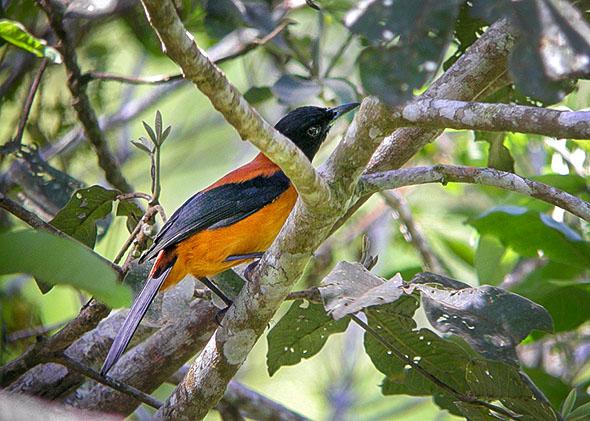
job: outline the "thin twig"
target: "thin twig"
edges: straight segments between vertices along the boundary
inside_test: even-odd
[[[151,220],[158,211],[156,207],[150,205],[142,217],[138,222],[133,230],[128,237],[118,253],[113,260],[113,264],[118,264],[127,251],[131,244],[135,241],[143,226]]]
[[[148,201],[152,201],[152,196],[149,194],[141,192],[132,192],[134,193],[129,193],[123,194],[116,196],[116,200],[123,201],[137,199],[143,199]]]
[[[25,128],[32,106],[34,99],[44,72],[48,63],[48,59],[43,59],[35,76],[30,86],[27,97],[23,106],[23,109],[19,121],[16,134],[12,141],[9,142],[1,148],[1,154],[7,154],[16,151],[20,148]]]
[[[43,336],[50,332],[60,328],[67,322],[60,322],[51,325],[45,326],[39,326],[30,328],[17,331],[11,333],[6,336],[6,343],[11,343],[26,339],[33,337]]]
[[[523,417],[503,408],[461,393],[422,367],[412,359],[408,357],[401,352],[392,344],[378,332],[355,315],[349,315],[353,321],[371,335],[389,351],[399,359],[413,368],[419,373],[436,385],[460,401],[484,407],[492,411],[505,416],[513,420],[518,420]]]
[[[483,168],[447,165],[437,165],[429,167],[418,167],[402,169],[364,175],[359,184],[360,195],[370,194],[382,190],[393,189],[405,186],[432,183],[443,183],[454,182],[469,183],[493,186],[523,194],[533,197],[564,209],[581,218],[590,222],[590,203],[568,193],[546,184],[528,179],[515,174],[490,168]]]
[[[405,239],[412,244],[420,254],[422,258],[424,270],[440,274],[445,274],[446,270],[430,246],[422,230],[413,218],[412,213],[406,200],[400,195],[391,191],[388,192],[385,191],[380,194],[384,200],[394,211],[398,220],[405,230],[404,237],[408,234],[409,238]]]
[[[77,57],[74,45],[70,41],[63,25],[61,12],[48,0],[37,0],[41,7],[47,15],[51,27],[59,41],[57,47],[64,59],[64,64],[67,70],[67,84],[73,98],[73,106],[82,125],[86,136],[92,145],[97,156],[99,165],[104,172],[106,180],[113,186],[125,193],[135,191],[130,183],[126,180],[116,159],[110,150],[105,137],[99,126],[97,117],[92,107],[84,85],[81,81],[82,74],[77,61]]]
[[[103,376],[98,372],[87,366],[71,358],[64,354],[56,354],[50,358],[52,362],[55,362],[63,365],[72,370],[74,370],[95,381],[110,387],[152,407],[157,409],[162,406],[162,402],[151,396],[139,390],[134,387],[107,376]]]
[[[349,33],[347,37],[337,51],[333,56],[324,74],[324,78],[328,78],[332,70],[333,70],[339,59],[348,47],[353,39],[354,35],[353,31]]]

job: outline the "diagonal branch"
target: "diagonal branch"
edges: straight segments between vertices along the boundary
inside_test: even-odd
[[[105,137],[99,126],[97,117],[92,107],[84,85],[80,82],[82,75],[77,60],[74,44],[69,41],[68,35],[64,29],[61,12],[48,0],[37,0],[47,15],[52,29],[59,41],[57,48],[62,54],[67,71],[67,83],[73,98],[73,106],[84,129],[86,136],[92,145],[97,155],[99,165],[104,171],[106,180],[113,186],[123,192],[133,192],[133,188],[125,178],[122,173],[119,165],[109,148]]]
[[[506,131],[538,134],[551,137],[579,139],[590,139],[590,111],[563,111],[537,107],[495,103],[468,102],[444,99],[431,99],[427,98],[413,101],[407,104],[392,108],[391,117],[397,126],[415,126],[437,128],[447,128],[492,131]]]
[[[440,274],[447,274],[444,266],[438,257],[431,248],[422,230],[413,218],[412,213],[408,204],[404,197],[396,193],[383,191],[380,195],[383,199],[392,209],[397,215],[396,217],[399,221],[401,226],[405,227],[404,238],[408,233],[410,238],[405,240],[409,242],[417,249],[422,259],[424,270]]]
[[[186,30],[171,1],[143,0],[143,4],[150,23],[157,33],[168,56],[180,66],[186,79],[191,81],[208,97],[212,104],[238,132],[242,138],[251,142],[281,168],[294,184],[303,202],[314,205],[329,200],[329,191],[325,183],[316,172],[309,161],[291,141],[279,133],[252,108],[239,92],[227,79],[221,70],[209,59],[204,51],[198,47],[192,35]]]
[[[418,167],[388,171],[387,172],[370,174],[363,176],[360,183],[360,190],[362,195],[373,193],[382,190],[399,188],[404,186],[431,183],[445,183],[452,182],[471,183],[492,186],[512,191],[536,198],[566,210],[583,219],[590,222],[590,203],[568,193],[546,184],[528,179],[515,174],[490,168],[478,168],[462,166],[444,165],[437,165],[430,167]]]

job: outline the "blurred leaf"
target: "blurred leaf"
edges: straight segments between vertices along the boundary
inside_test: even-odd
[[[430,323],[441,332],[460,336],[474,349],[487,358],[517,363],[516,346],[534,330],[549,332],[553,331],[553,323],[550,315],[543,307],[523,297],[500,288],[485,285],[474,289],[465,283],[459,290],[455,281],[445,277],[429,273],[422,273],[412,280],[412,284],[416,284],[422,298],[426,314]]]
[[[556,221],[547,215],[521,207],[511,206],[500,206],[492,209],[469,221],[470,225],[474,226],[481,235],[487,234],[498,238],[505,246],[510,247],[522,256],[537,257],[538,250],[542,250],[544,255],[552,260],[577,267],[584,268],[590,268],[590,243],[586,242],[574,231],[566,225]]]
[[[40,278],[51,284],[67,284],[85,290],[106,304],[112,307],[121,307],[129,304],[131,297],[130,290],[117,281],[117,275],[112,269],[89,250],[73,241],[42,232],[24,230],[0,235],[0,274],[27,273]]]
[[[271,88],[272,93],[283,103],[291,105],[307,103],[312,99],[318,96],[321,91],[321,86],[315,81],[298,76],[285,74],[281,76],[279,79]]]
[[[309,358],[318,353],[324,345],[330,335],[345,331],[349,322],[348,317],[338,321],[333,320],[326,312],[321,304],[315,304],[298,300],[293,303],[288,311],[267,335],[268,341],[267,364],[269,375],[273,375],[280,367],[287,365],[294,365],[298,363],[304,358]]]
[[[567,416],[566,420],[569,421],[587,421],[590,417],[590,402],[587,403],[582,405],[575,409]]]
[[[338,103],[346,103],[359,101],[359,95],[357,91],[355,86],[351,82],[346,79],[342,78],[329,78],[322,81],[323,85],[333,92],[338,99]]]
[[[223,293],[231,299],[235,298],[241,290],[244,284],[244,279],[231,269],[228,269],[214,276],[213,279],[214,282]]]
[[[483,18],[490,23],[504,16],[511,18],[522,34],[510,56],[510,70],[517,87],[524,94],[547,103],[559,102],[573,88],[575,79],[590,74],[590,27],[576,8],[564,0],[532,0],[515,2],[504,0],[492,2],[484,0],[473,0],[473,14]]]
[[[570,414],[574,407],[577,395],[577,391],[574,387],[567,396],[565,400],[564,399],[563,404],[561,408],[561,414],[566,417]]]
[[[6,19],[0,19],[0,37],[12,44],[39,57],[44,57],[57,64],[62,63],[62,58],[58,51],[52,47],[46,45],[46,41],[35,37],[27,31],[25,27],[18,22]]]
[[[323,279],[320,288],[320,292],[327,312],[337,321],[347,315],[356,313],[367,307],[377,305],[389,303],[397,300],[404,293],[402,287],[403,281],[399,275],[386,282],[372,274],[359,263],[343,262],[338,263],[334,269]]]
[[[11,170],[11,179],[18,184],[27,198],[47,213],[53,215],[59,211],[69,200],[72,194],[78,189],[84,187],[84,183],[57,169],[48,164],[41,156],[36,147],[32,147],[24,146],[18,153],[19,160],[15,161]]]
[[[507,272],[502,269],[500,263],[507,249],[494,236],[484,235],[479,238],[474,260],[474,265],[478,276],[479,284],[488,283],[494,285],[500,284]]]
[[[112,203],[115,199],[118,193],[116,190],[108,190],[100,186],[97,185],[76,191],[66,206],[60,210],[50,223],[57,228],[91,248],[95,245],[97,234],[97,223],[111,213],[112,209]]]
[[[131,200],[119,200],[117,206],[116,216],[123,216],[127,217],[126,225],[129,233],[132,233],[139,221],[143,215],[143,211],[135,201]]]
[[[453,237],[441,236],[441,240],[445,245],[451,252],[465,263],[471,266],[475,265],[474,264],[474,255],[473,248],[468,244],[464,241]]]
[[[273,97],[273,93],[269,87],[250,87],[244,95],[244,97],[250,104],[255,105],[265,101]]]
[[[64,16],[70,18],[74,18],[96,19],[112,13],[117,6],[118,1],[114,0],[70,0],[64,12]]]
[[[358,59],[361,82],[368,93],[377,95],[388,103],[397,104],[412,97],[413,89],[419,88],[434,75],[443,58],[452,34],[455,21],[461,1],[457,0],[440,1],[428,0],[418,2],[410,0],[393,0],[388,2],[374,1],[360,4],[348,14],[345,22],[351,31],[367,38],[371,46],[362,51]]]
[[[487,167],[494,168],[503,171],[514,173],[514,160],[511,155],[510,150],[504,145],[505,133],[501,132],[496,133],[488,132],[475,131],[475,141],[486,141],[489,145],[488,160]]]
[[[550,173],[536,176],[529,177],[532,179],[552,186],[565,191],[573,195],[580,196],[582,195],[590,198],[589,196],[590,192],[590,178],[581,176],[576,174],[552,174]]]
[[[517,293],[530,299],[543,306],[552,315],[556,332],[568,331],[576,328],[590,319],[590,308],[587,304],[590,300],[590,284],[578,282],[559,281],[552,272],[561,271],[560,277],[568,279],[579,274],[580,270],[570,274],[571,270],[563,265],[551,262],[546,266],[536,271],[511,289]]]
[[[485,21],[476,17],[471,14],[470,10],[472,6],[471,3],[466,2],[461,5],[455,26],[454,33],[455,42],[457,43],[457,49],[453,55],[444,62],[443,69],[446,70],[454,64],[457,60],[478,38],[484,31],[484,27],[488,25]]]

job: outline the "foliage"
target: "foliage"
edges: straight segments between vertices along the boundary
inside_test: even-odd
[[[241,374],[247,383],[314,419],[329,418],[342,408],[341,418],[360,419],[429,418],[441,408],[470,419],[490,419],[489,407],[461,400],[448,388],[423,375],[422,368],[461,395],[473,397],[533,419],[555,419],[557,409],[566,420],[581,420],[589,417],[590,343],[588,338],[590,246],[587,223],[538,199],[487,187],[452,185],[409,187],[399,192],[407,199],[411,216],[449,278],[425,273],[423,257],[405,223],[374,197],[320,247],[299,285],[303,289],[321,284],[323,303],[297,298],[267,333],[266,368],[262,351],[255,349]],[[179,70],[163,57],[160,42],[148,24],[142,6],[128,2],[70,1],[65,11],[87,91],[114,158],[137,192],[151,192],[129,200],[109,186],[73,110],[63,65],[45,16],[33,1],[0,3],[0,103],[4,124],[0,129],[1,144],[13,137],[29,85],[41,58],[50,60],[24,129],[23,145],[12,155],[0,156],[0,191],[77,241],[21,230],[23,223],[0,212],[0,304],[2,312],[2,339],[24,330],[63,321],[77,316],[79,288],[115,307],[128,304],[129,290],[115,282],[114,273],[82,244],[112,261],[134,230],[149,244],[156,220],[137,226],[145,211],[142,200],[171,212],[192,194],[253,155],[203,98],[186,83],[142,87],[91,78],[89,71],[132,75],[176,74]],[[373,95],[397,105],[428,89],[434,79],[459,60],[497,18],[508,18],[520,33],[502,86],[477,100],[530,105],[556,104],[561,109],[588,109],[590,52],[587,2],[558,0],[488,1],[350,1],[318,0],[311,2],[272,2],[264,0],[174,1],[186,27],[211,56],[224,58],[221,68],[255,108],[271,122],[298,105],[332,106]],[[497,168],[541,181],[586,200],[590,199],[588,142],[512,133],[448,131],[417,154],[412,165],[446,163]],[[341,262],[359,260],[361,232],[372,238],[371,251],[381,257],[371,273],[359,265]],[[244,281],[232,271],[213,279],[228,296],[236,297]],[[32,342],[2,344],[2,363],[18,356]],[[132,264],[125,280],[139,288],[148,267]],[[29,274],[59,287],[43,297],[30,278]],[[317,161],[326,157],[345,126],[338,123]],[[162,120],[162,115],[174,125],[174,140]],[[432,403],[402,395],[432,397]],[[135,241],[131,243],[131,257],[139,255]],[[358,321],[366,330],[358,336]]]
[[[46,233],[27,230],[5,233],[0,236],[0,274],[23,273],[28,273],[38,277],[51,284],[67,284],[87,291],[106,303],[115,307],[127,305],[131,298],[129,290],[117,282],[117,274],[104,261],[100,260],[87,249],[73,241],[57,237]],[[21,257],[28,256],[27,260]]]

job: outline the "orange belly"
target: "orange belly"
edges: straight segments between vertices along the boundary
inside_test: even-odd
[[[178,244],[175,250],[176,260],[172,269],[162,287],[164,289],[176,284],[188,274],[198,277],[211,276],[251,259],[226,262],[227,257],[231,256],[265,251],[274,240],[292,209],[297,198],[297,193],[292,185],[285,191],[276,200],[250,216],[232,225],[216,229],[201,231]]]

